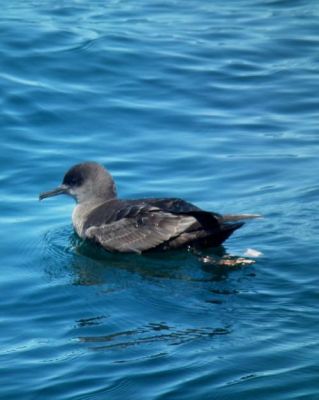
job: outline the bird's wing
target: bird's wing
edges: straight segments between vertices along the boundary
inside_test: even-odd
[[[202,211],[200,208],[191,203],[179,198],[149,198],[145,200],[144,201],[148,204],[161,209],[161,210],[177,214],[185,214],[189,213],[193,211]],[[140,201],[142,200],[137,200]]]
[[[145,206],[139,208],[137,213],[137,207],[132,208],[132,213],[126,211],[125,216],[113,222],[100,225],[101,226],[92,226],[85,230],[86,237],[98,243],[107,250],[111,251],[128,252],[135,252],[139,253],[154,248],[170,239],[179,235],[197,221],[191,216],[179,215],[175,215],[171,213],[165,212],[156,207]]]

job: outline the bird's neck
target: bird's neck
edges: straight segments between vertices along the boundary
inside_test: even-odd
[[[95,198],[94,200],[91,200],[77,203],[73,211],[72,216],[72,220],[74,228],[77,233],[80,237],[84,238],[84,234],[83,230],[84,224],[89,214],[97,207],[106,202],[102,199]]]

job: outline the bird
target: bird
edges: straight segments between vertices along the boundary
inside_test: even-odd
[[[118,198],[115,183],[111,175],[103,165],[89,161],[74,165],[65,174],[62,183],[57,188],[40,194],[39,200],[58,195],[65,194],[75,199],[76,205],[72,214],[72,220],[75,231],[80,238],[94,243],[109,252],[132,253],[142,253],[154,250],[162,251],[181,248],[203,248],[220,246],[230,235],[244,224],[243,220],[255,218],[259,216],[258,214],[231,214],[223,215],[213,212],[204,210],[191,203],[179,198],[151,198],[127,200]]]

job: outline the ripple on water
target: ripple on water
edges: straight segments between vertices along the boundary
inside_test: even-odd
[[[318,166],[317,103],[318,5],[305,1],[237,1],[193,2],[97,1],[43,2],[27,0],[17,6],[16,2],[3,2],[0,27],[1,141],[0,175],[1,211],[1,314],[4,322],[1,331],[1,398],[90,399],[248,399],[315,399],[318,392],[317,287],[318,187],[316,173]],[[37,194],[59,184],[68,166],[88,158],[106,165],[115,177],[121,197],[173,196],[185,198],[206,209],[221,212],[256,212],[265,217],[247,224],[226,242],[225,252],[241,255],[251,247],[263,253],[254,266],[228,271],[201,264],[195,255],[185,252],[139,256],[107,254],[83,243],[73,234],[70,218],[73,203],[62,197],[39,204]]]

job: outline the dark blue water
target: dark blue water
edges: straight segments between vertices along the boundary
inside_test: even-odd
[[[319,4],[309,0],[152,1],[12,0],[1,3],[0,29],[1,145],[0,171],[1,217],[1,330],[0,399],[91,399],[205,400],[216,399],[319,399],[318,276],[318,202]],[[196,256],[183,251],[160,255],[101,255],[82,245],[74,234],[71,224],[72,200],[60,197],[39,204],[37,194],[57,185],[70,165],[88,159],[103,163],[115,177],[121,197],[179,196],[216,212],[251,212],[264,214],[265,219],[250,222],[225,243],[225,251],[242,256],[248,247],[263,253],[255,265],[234,270],[221,270],[201,264]]]

